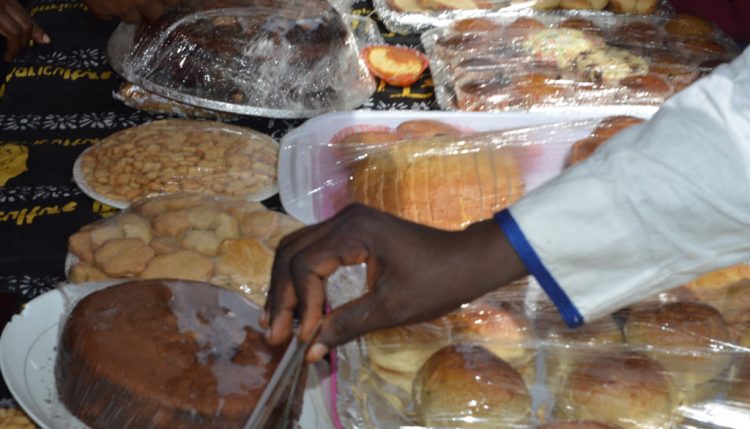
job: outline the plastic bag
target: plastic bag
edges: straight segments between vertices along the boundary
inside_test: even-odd
[[[150,280],[119,283],[102,283],[60,288],[66,299],[66,310],[61,320],[55,372],[60,400],[70,413],[92,428],[119,427],[188,428],[211,427],[224,428],[243,427],[279,364],[289,353],[286,345],[271,347],[266,344],[258,321],[263,309],[241,295],[206,283],[175,280]],[[301,410],[305,378],[298,388],[290,397],[293,403],[292,415],[299,417]],[[276,411],[277,419],[284,404],[280,404]]]
[[[161,120],[134,127],[115,133],[81,154],[74,167],[74,177],[81,188],[93,198],[121,209],[144,197],[181,192],[196,192],[257,201],[268,198],[277,192],[276,173],[278,146],[270,137],[249,129],[217,122],[181,120]]]
[[[274,251],[282,237],[302,226],[299,222],[286,215],[265,209],[261,204],[193,194],[178,194],[143,200],[133,205],[126,211],[83,227],[69,238],[69,252],[73,257],[68,263],[67,276],[72,283],[79,283],[114,278],[172,278],[207,282],[243,293],[262,305],[269,284]]]
[[[156,22],[137,25],[123,24],[117,29],[110,40],[108,51],[113,66],[125,79],[161,96],[204,108],[226,112],[273,117],[307,117],[329,111],[350,110],[364,103],[375,89],[375,84],[358,55],[358,48],[351,31],[331,5],[323,0],[307,0],[296,2],[229,0],[202,1],[188,0]]]
[[[733,41],[707,21],[684,15],[669,19],[657,17],[620,17],[581,19],[555,15],[532,14],[524,15],[513,14],[494,19],[476,19],[456,22],[449,27],[435,29],[422,34],[422,41],[430,61],[431,72],[435,80],[437,100],[442,108],[475,111],[522,110],[551,107],[582,105],[586,106],[635,104],[660,105],[668,98],[720,64],[734,59],[740,51]]]

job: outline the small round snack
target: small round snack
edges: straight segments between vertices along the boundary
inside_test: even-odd
[[[618,45],[621,45],[627,47],[636,47],[646,45],[651,45],[658,39],[659,33],[658,29],[649,23],[642,21],[633,21],[618,27],[614,32],[613,42]]]
[[[414,382],[413,393],[416,413],[420,424],[433,427],[510,429],[527,426],[531,415],[531,396],[520,374],[508,364],[482,347],[467,345],[452,345],[443,348],[430,357],[420,370]]]
[[[652,102],[660,102],[669,97],[672,93],[672,89],[668,83],[662,78],[652,73],[643,75],[629,76],[619,81],[620,85],[629,91],[631,95]]]
[[[652,55],[651,62],[649,68],[650,72],[661,76],[671,83],[674,88],[675,92],[680,91],[689,85],[698,78],[698,73],[693,65],[687,60],[672,54],[664,53]]]
[[[364,340],[371,363],[375,366],[392,373],[409,375],[413,379],[419,369],[430,356],[438,350],[450,342],[450,328],[442,318],[434,321],[398,327],[376,331],[365,335]]]
[[[581,361],[568,376],[565,387],[558,396],[555,414],[557,418],[576,420],[592,420],[624,429],[669,428],[677,405],[675,388],[671,377],[658,362],[638,353],[618,353],[609,355],[600,355]]]
[[[643,348],[644,352],[660,362],[669,373],[674,375],[675,381],[689,390],[718,376],[727,369],[731,361],[731,353],[726,349],[731,339],[726,323],[720,313],[714,308],[708,305],[699,303],[672,303],[653,309],[637,310],[630,314],[624,328],[624,332],[627,343],[632,347]]]
[[[411,120],[401,123],[396,129],[397,133],[405,138],[412,139],[431,138],[441,136],[457,137],[462,135],[464,133],[459,129],[442,121],[432,120]]]
[[[699,37],[708,35],[713,31],[713,27],[710,22],[695,16],[684,14],[680,14],[666,22],[665,27],[664,27],[667,32],[674,35],[684,36]]]
[[[619,429],[619,428],[601,423],[593,421],[568,421],[566,422],[558,422],[546,424],[537,429]]]
[[[603,35],[601,28],[589,20],[581,18],[566,18],[557,25],[558,28],[573,29],[582,31],[590,33],[596,35],[594,36],[602,37]]]
[[[645,15],[653,14],[656,10],[659,2],[658,0],[610,0],[608,7],[612,12],[619,13],[623,13]]]
[[[109,240],[102,245],[96,252],[94,256],[94,260],[104,273],[113,278],[119,278],[135,275],[143,271],[155,255],[154,250],[138,238],[119,238]]]
[[[480,33],[495,32],[499,31],[503,28],[501,24],[493,20],[485,18],[467,18],[454,22],[450,28],[454,31],[464,33]]]
[[[403,87],[412,85],[416,82],[429,65],[429,61],[425,55],[420,52],[413,49],[399,46],[381,45],[372,45],[362,49],[362,55],[368,68],[372,74],[381,79],[390,85]]]
[[[246,128],[215,122],[184,120],[161,120],[129,128],[116,133],[84,152],[76,163],[74,176],[79,184],[106,202],[122,208],[141,198],[162,194],[172,194],[186,191],[214,195],[221,195],[241,199],[262,199],[275,189],[278,146],[270,137]]]
[[[456,341],[463,344],[475,344],[483,347],[515,368],[522,367],[531,361],[535,354],[531,344],[534,334],[531,322],[522,310],[511,303],[501,303],[497,305],[486,303],[475,303],[467,306],[449,315],[448,319],[453,327]]]

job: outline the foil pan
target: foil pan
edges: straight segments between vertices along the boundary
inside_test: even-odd
[[[481,9],[465,9],[425,11],[405,11],[394,8],[391,0],[373,0],[373,5],[375,10],[383,23],[389,31],[405,34],[421,33],[431,28],[447,26],[451,21],[462,19],[483,17],[488,18],[497,18],[513,14],[519,16],[532,15],[541,11],[533,9],[538,0],[490,0],[486,7]],[[578,9],[554,9],[541,12],[546,14],[555,15],[560,14],[569,17],[573,16],[585,19],[613,16],[618,16],[614,13],[606,10],[601,11]],[[674,10],[668,0],[660,0],[655,16],[674,16]]]
[[[338,64],[338,72],[320,73],[311,79],[312,72],[299,67],[294,70],[283,67],[297,59],[293,49],[271,51],[276,57],[266,61],[282,65],[269,74],[272,78],[279,77],[294,84],[304,79],[312,80],[310,93],[323,94],[306,105],[306,100],[290,102],[280,108],[287,100],[277,92],[269,91],[269,96],[259,102],[255,94],[270,87],[283,88],[287,86],[248,76],[241,60],[228,54],[226,59],[205,57],[197,67],[200,71],[200,84],[192,86],[177,78],[168,68],[172,66],[182,67],[191,60],[192,47],[189,42],[175,48],[175,34],[170,34],[178,25],[226,17],[253,20],[260,14],[270,17],[271,31],[287,31],[289,23],[296,23],[290,16],[299,16],[289,8],[285,9],[256,4],[246,7],[223,9],[200,10],[200,5],[196,7],[197,12],[188,15],[171,24],[164,24],[163,34],[159,34],[144,46],[143,42],[138,43],[139,25],[122,23],[108,41],[107,54],[112,68],[125,79],[155,94],[183,103],[220,112],[276,118],[307,118],[329,112],[353,110],[363,104],[375,91],[376,85],[359,54],[361,47],[382,42],[377,26],[368,18],[348,16],[343,19],[347,34],[341,51],[331,57],[327,62]],[[239,80],[242,92],[256,98],[231,99],[214,96],[213,88],[230,83],[236,87]],[[336,21],[340,16],[327,5],[320,16],[325,20]],[[235,36],[234,41],[247,44],[234,48],[253,49],[253,39],[246,40]],[[161,44],[172,43],[167,62]],[[301,18],[301,28],[317,28]],[[235,68],[223,66],[233,63]]]

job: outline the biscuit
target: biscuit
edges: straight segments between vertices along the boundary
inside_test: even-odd
[[[205,230],[211,229],[217,218],[221,212],[218,208],[211,205],[202,205],[187,210],[188,218],[193,228]]]
[[[304,224],[289,216],[282,215],[278,217],[278,226],[277,228],[266,241],[266,243],[274,248],[278,247],[279,243],[285,236],[302,228]]]
[[[168,209],[167,200],[160,198],[153,199],[148,199],[134,207],[134,211],[148,218],[153,218],[167,211]]]
[[[86,262],[79,262],[71,267],[68,273],[68,277],[72,283],[80,283],[104,280],[110,278],[104,273],[93,265]]]
[[[212,226],[215,230],[217,236],[223,239],[234,238],[239,238],[240,232],[238,223],[236,219],[229,215],[224,213],[220,213],[217,217]]]
[[[171,238],[163,237],[156,237],[151,241],[150,245],[154,250],[157,255],[161,255],[169,253],[173,253],[181,250],[180,243],[176,240]]]
[[[211,260],[191,250],[182,250],[177,252],[154,257],[149,263],[145,270],[141,272],[140,277],[145,279],[152,278],[165,278],[180,279],[198,281],[208,281],[213,274],[214,268]]]
[[[259,241],[252,239],[228,239],[223,241],[219,250],[219,257],[216,265],[217,273],[228,277],[232,283],[239,286],[250,285],[268,286],[270,279],[274,253]]]
[[[183,234],[191,228],[191,224],[186,211],[184,210],[180,210],[176,211],[171,211],[160,214],[152,221],[154,230],[157,235],[175,238]]]
[[[144,243],[149,244],[152,239],[152,231],[150,223],[148,220],[135,214],[129,213],[125,213],[117,217],[116,224],[121,228],[125,238],[140,238]]]
[[[91,242],[93,249],[97,249],[103,245],[106,242],[112,239],[119,239],[124,237],[123,233],[120,227],[115,225],[106,225],[104,226],[98,227],[92,230],[91,235]]]
[[[215,256],[222,241],[222,238],[218,237],[214,232],[205,230],[194,230],[186,233],[181,242],[182,247],[186,249],[193,250],[205,256]]]
[[[104,245],[95,252],[94,259],[97,265],[109,276],[115,278],[135,275],[143,271],[149,261],[154,257],[155,253],[153,249],[147,245],[139,238],[122,238],[108,240]]]
[[[70,236],[68,241],[70,252],[80,259],[81,261],[88,262],[93,262],[93,252],[91,236],[91,231],[80,231]]]
[[[277,227],[278,223],[278,215],[271,211],[259,211],[246,214],[241,219],[240,225],[240,230],[242,237],[249,238],[253,238],[261,240],[268,238],[274,231]]]

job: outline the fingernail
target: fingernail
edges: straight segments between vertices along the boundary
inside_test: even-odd
[[[324,357],[329,351],[328,347],[321,343],[316,343],[311,346],[308,355],[311,361],[318,361]]]
[[[44,34],[42,37],[42,43],[46,44],[50,43],[51,40],[47,34]]]

